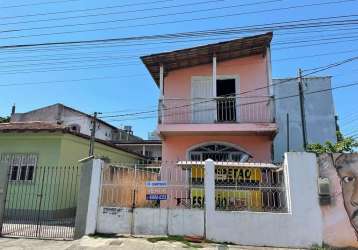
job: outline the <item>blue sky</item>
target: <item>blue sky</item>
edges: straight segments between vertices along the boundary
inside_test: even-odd
[[[2,23],[0,23],[0,45],[92,39],[103,39],[107,38],[170,33],[211,29],[270,23],[331,16],[358,14],[358,1],[343,2],[318,6],[238,15],[238,14],[308,4],[331,2],[335,0],[310,1],[306,0],[296,1],[285,0],[279,1],[259,1],[210,0],[124,1],[104,0],[100,1],[76,0],[50,4],[36,4],[55,0],[28,0],[26,1],[0,1]],[[116,114],[156,109],[158,97],[158,90],[146,69],[139,60],[139,56],[159,52],[209,43],[209,41],[197,41],[166,44],[148,44],[90,48],[81,48],[71,49],[62,47],[31,50],[0,50],[0,115],[9,115],[12,104],[16,103],[17,112],[22,112],[59,102],[86,112],[106,112],[121,111]],[[273,77],[296,76],[298,66],[305,69],[324,65],[358,55],[358,37],[355,32],[357,26],[349,30],[334,28],[308,33],[296,33],[292,31],[275,32],[272,48]],[[357,133],[358,117],[357,99],[358,95],[358,86],[335,91],[334,98],[337,113],[341,118],[343,131],[348,134]],[[358,61],[353,62],[319,74],[333,76],[333,87],[357,81]],[[156,118],[147,119],[125,120],[121,118],[111,122],[115,125],[132,125],[136,134],[145,138],[148,132],[156,128]],[[298,48],[284,49],[280,42],[304,40],[319,40],[337,36],[343,38],[338,42],[313,46],[306,46]],[[9,86],[4,85],[30,83],[49,82],[44,84]],[[173,22],[203,17],[211,17],[205,20]],[[66,12],[90,8],[104,8],[91,11]],[[34,13],[64,12],[50,15],[34,15]],[[105,14],[88,17],[72,17],[100,13]],[[234,38],[240,36],[228,36],[216,41]],[[182,14],[177,13],[201,10],[201,12]],[[174,6],[183,5],[160,10],[155,8]],[[58,27],[75,24],[81,25],[67,27]],[[229,6],[251,4],[246,6],[231,7]],[[21,7],[12,7],[23,4],[29,5]],[[107,22],[100,24],[88,24],[86,23]],[[97,80],[77,80],[97,78]],[[48,34],[71,32],[66,34]],[[146,18],[155,15],[160,17]],[[96,29],[98,31],[82,31]]]

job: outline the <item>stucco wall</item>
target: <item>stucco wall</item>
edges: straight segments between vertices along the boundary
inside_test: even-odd
[[[217,75],[239,75],[240,81],[240,92],[241,92],[268,85],[267,81],[268,81],[267,71],[266,58],[261,55],[257,55],[248,57],[230,60],[217,63]],[[164,81],[164,94],[165,98],[191,98],[191,76],[212,76],[212,64],[207,64],[194,67],[181,69],[169,72]],[[268,95],[268,89],[264,89],[259,91],[255,91],[254,95]],[[252,93],[247,95],[252,95]]]
[[[61,155],[60,164],[64,165],[76,163],[83,158],[88,157],[89,145],[89,140],[72,135],[66,133],[63,137],[61,147]],[[139,157],[134,156],[121,150],[110,147],[97,142],[96,141],[94,152],[96,157],[107,157],[112,161],[110,162],[115,162],[130,163],[138,161]]]
[[[141,235],[177,235],[200,236],[204,236],[204,211],[197,209],[176,209],[144,208],[138,208],[134,209],[134,214],[128,209],[112,207],[101,207],[98,211],[96,231],[100,233],[114,234],[130,234],[132,230],[134,234]]]
[[[53,166],[58,164],[59,158],[61,135],[57,134],[53,134],[31,133],[7,133],[5,134],[0,134],[0,154],[7,153],[28,153],[41,154],[41,157],[38,157],[37,165],[48,166]]]
[[[89,135],[91,134],[92,122],[92,118],[74,111],[65,109],[62,115],[62,118],[64,125],[69,126],[73,124],[78,124],[80,127],[80,132],[83,134]],[[104,140],[111,140],[112,138],[112,128],[102,123],[98,122],[97,121],[96,134],[96,138]]]
[[[76,174],[80,165],[78,161],[88,156],[89,144],[88,140],[70,134],[42,132],[36,133],[23,133],[0,133],[0,154],[15,153],[23,154],[26,153],[38,154],[37,167],[48,167],[46,169],[44,190],[46,190],[46,199],[53,199],[56,193],[56,199],[46,204],[45,209],[53,209],[68,208],[69,201],[76,207],[76,187],[74,178],[78,178]],[[105,156],[116,162],[134,162],[138,160],[138,157],[96,142],[95,147],[95,154],[99,156]],[[41,182],[44,169],[37,171],[35,167],[35,174],[34,178],[35,182],[32,185],[19,183],[11,184],[12,191],[16,194],[18,189],[22,189],[26,186],[29,190],[35,192]],[[24,209],[37,206],[36,203],[26,199],[25,202],[12,201],[17,207]],[[56,171],[48,171],[49,169],[59,167]],[[18,195],[17,200],[24,199]],[[64,171],[65,167],[72,170]],[[59,194],[58,190],[64,190]]]
[[[332,91],[325,91],[312,94],[306,94],[304,97],[307,135],[307,143],[323,143],[327,141],[336,142],[335,112]],[[275,119],[278,126],[278,133],[274,140],[274,161],[282,162],[284,152],[288,151],[287,146],[287,131],[286,114],[289,113],[289,137],[290,151],[303,151],[303,137],[299,96],[288,98],[275,100]],[[279,98],[299,94],[297,79],[292,79],[282,84],[277,84],[273,86],[275,98]],[[315,77],[305,79],[304,92],[311,92],[331,88],[331,77]],[[286,79],[274,79],[274,83],[277,83]]]
[[[224,135],[193,135],[192,136],[184,135],[168,136],[163,140],[162,145],[163,161],[187,160],[187,150],[191,147],[198,144],[209,142],[225,142],[234,144],[240,147],[244,150],[253,155],[253,161],[258,162],[267,162],[271,161],[271,145],[272,141],[270,136],[246,136]]]
[[[214,167],[210,170],[206,165],[205,170],[206,178],[205,182],[206,202],[206,231],[207,239],[223,242],[231,242],[244,245],[266,246],[287,247],[310,247],[315,244],[322,244],[322,221],[321,212],[318,201],[318,189],[317,184],[318,172],[315,154],[301,153],[286,153],[285,171],[288,175],[287,183],[289,190],[289,203],[291,208],[288,213],[271,213],[249,212],[224,212],[215,210],[214,185]]]

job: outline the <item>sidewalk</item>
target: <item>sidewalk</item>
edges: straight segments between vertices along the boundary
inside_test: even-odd
[[[105,250],[109,249],[128,250],[134,250],[138,249],[143,250],[184,249],[223,250],[276,250],[283,250],[283,248],[253,247],[236,246],[230,245],[207,243],[199,244],[186,242],[172,241],[174,242],[165,241],[151,242],[144,238],[109,238],[89,237],[85,237],[75,241],[66,241],[44,240],[29,239],[7,238],[0,238],[0,249],[13,250],[24,250],[22,249],[30,250],[34,249],[47,250],[49,249],[54,250],[90,250],[94,249]]]

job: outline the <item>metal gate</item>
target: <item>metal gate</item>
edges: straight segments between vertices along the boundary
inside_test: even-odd
[[[5,208],[2,225],[0,225],[1,236],[10,237],[23,237],[47,239],[73,239],[74,233],[76,211],[77,199],[79,184],[79,167],[75,166],[52,167],[46,166],[38,166],[26,169],[21,166],[12,165],[9,171],[9,175],[6,195]]]

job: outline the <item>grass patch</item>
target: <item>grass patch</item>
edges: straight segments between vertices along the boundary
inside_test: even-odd
[[[309,249],[312,250],[357,250],[358,248],[348,247],[340,247],[342,248],[336,247],[332,247],[328,245],[324,244],[323,246],[313,246]]]
[[[198,244],[194,244],[185,239],[183,236],[169,236],[167,237],[157,237],[147,238],[148,241],[152,243],[155,243],[160,241],[175,242],[180,242],[187,246],[185,247],[192,248],[202,248],[204,247]]]

